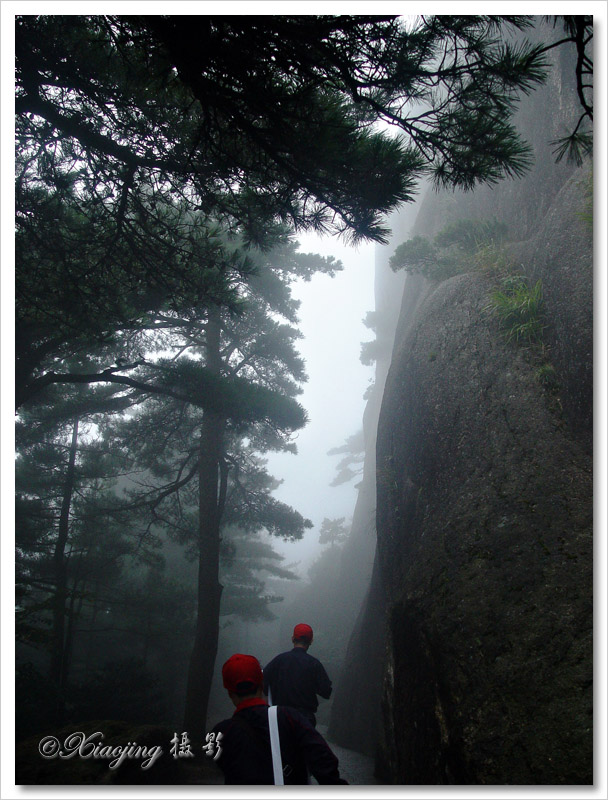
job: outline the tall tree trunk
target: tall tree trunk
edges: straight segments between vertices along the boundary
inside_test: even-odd
[[[81,592],[78,598],[78,605],[76,609],[76,598],[79,582],[77,579],[73,584],[72,590],[70,594],[70,600],[67,618],[68,618],[67,630],[65,637],[62,678],[64,687],[67,685],[71,667],[75,624],[81,613],[83,601],[83,596]]]
[[[65,554],[69,531],[69,516],[74,487],[75,464],[78,444],[78,435],[79,417],[74,418],[72,436],[64,485],[58,530],[58,535],[53,554],[53,565],[55,581],[55,592],[53,600],[53,625],[51,651],[51,662],[50,675],[57,692],[56,716],[57,722],[62,722],[64,710],[64,694],[66,682],[66,657],[65,626],[67,591],[67,566]]]
[[[152,632],[151,617],[151,611],[147,609],[146,610],[145,628],[143,638],[142,661],[142,666],[144,670],[147,668],[150,646],[150,641]]]
[[[189,667],[184,718],[184,728],[194,742],[204,739],[209,697],[218,645],[220,606],[222,588],[219,579],[220,522],[223,508],[220,473],[223,450],[225,419],[220,413],[205,411],[201,431],[199,459],[199,521],[198,538],[199,556],[196,631]],[[219,311],[210,315],[206,333],[207,366],[217,374],[221,371]]]
[[[91,631],[95,628],[95,624],[99,609],[99,582],[95,580],[95,588],[92,597],[93,597],[92,612],[88,625],[89,630]],[[93,654],[93,637],[90,632],[89,632],[86,639],[85,660],[85,674],[88,674],[91,667],[91,663]],[[83,593],[86,586],[86,580],[83,583]]]

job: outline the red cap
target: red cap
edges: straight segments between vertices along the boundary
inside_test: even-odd
[[[241,654],[238,653],[231,656],[224,664],[222,668],[223,685],[230,692],[236,693],[239,685],[243,683],[251,683],[256,689],[263,684],[263,676],[261,667],[259,661],[254,656]]]
[[[308,625],[303,623],[299,623],[294,627],[293,636],[294,639],[306,639],[312,642],[313,638],[313,632],[312,628]]]

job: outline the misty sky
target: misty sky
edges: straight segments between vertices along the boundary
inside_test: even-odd
[[[303,568],[319,549],[318,536],[323,518],[352,517],[356,499],[355,480],[336,488],[329,485],[335,476],[340,456],[328,456],[326,451],[341,445],[361,428],[365,403],[363,395],[374,375],[374,369],[360,363],[361,342],[373,339],[373,333],[361,323],[368,311],[374,310],[374,243],[349,247],[336,238],[307,234],[298,236],[300,251],[332,255],[342,261],[344,269],[335,276],[317,275],[308,283],[300,281],[292,287],[294,296],[301,301],[299,328],[304,336],[296,345],[306,362],[307,382],[298,400],[307,409],[309,424],[297,434],[298,454],[268,454],[268,471],[284,482],[274,494],[276,498],[290,505],[314,523],[315,528],[307,531],[302,542],[285,544],[273,537],[272,544],[290,562],[300,560]]]

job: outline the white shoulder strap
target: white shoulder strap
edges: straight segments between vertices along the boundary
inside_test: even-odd
[[[277,717],[277,706],[270,706],[268,710],[269,728],[274,778],[274,785],[284,785],[283,773]]]

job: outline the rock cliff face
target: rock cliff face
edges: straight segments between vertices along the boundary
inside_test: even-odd
[[[487,308],[494,279],[481,273],[464,274],[440,283],[408,275],[378,425],[376,459],[377,501],[377,554],[371,587],[352,638],[347,659],[352,706],[360,702],[359,741],[376,743],[378,781],[391,784],[592,784],[592,236],[579,215],[584,206],[586,168],[554,163],[547,141],[571,119],[573,111],[567,65],[559,63],[547,88],[522,106],[520,126],[531,138],[540,129],[535,170],[524,180],[465,195],[432,195],[424,201],[412,234],[433,234],[453,219],[497,216],[508,223],[513,234],[507,252],[530,281],[542,280],[545,311],[542,360],[555,369],[551,386],[541,380],[538,356],[508,340]],[[381,697],[357,698],[381,672]],[[344,724],[332,719],[333,734],[348,739]],[[334,714],[341,708],[336,695]]]
[[[329,731],[332,740],[344,746],[374,756],[380,724],[379,709],[384,658],[384,626],[377,621],[384,619],[384,599],[379,569],[374,564],[376,545],[376,462],[375,457],[377,424],[387,375],[391,362],[392,352],[405,275],[391,272],[388,265],[391,247],[376,252],[375,308],[378,321],[376,333],[378,357],[376,361],[375,382],[365,410],[363,424],[365,447],[364,471],[359,487],[350,536],[344,548],[340,572],[334,584],[335,602],[325,609],[325,617],[336,615],[336,609],[343,609],[342,622],[352,632],[341,671],[336,677]],[[414,207],[409,208],[392,221],[394,247],[408,234],[416,216]],[[348,598],[348,615],[343,599]]]
[[[564,424],[563,415],[539,382],[535,368],[515,346],[508,344],[486,312],[487,286],[477,276],[463,275],[435,287],[422,287],[421,298],[395,356],[387,384],[378,430],[378,560],[388,602],[380,775],[385,783],[567,784],[592,782],[592,585],[592,487],[588,454]]]

